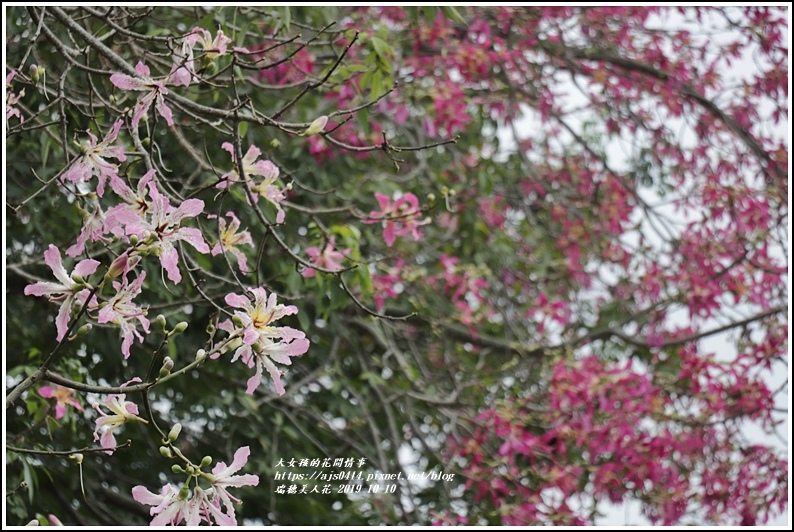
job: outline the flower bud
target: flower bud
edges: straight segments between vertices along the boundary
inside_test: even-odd
[[[135,235],[130,235],[129,238],[129,242],[134,246],[136,246],[138,244],[139,240],[137,236]]]
[[[321,116],[313,121],[310,125],[301,135],[304,136],[308,136],[315,135],[321,133],[326,125],[328,120],[328,116]]]
[[[76,337],[80,337],[86,334],[91,331],[93,327],[91,323],[87,323],[78,328],[74,336]]]
[[[155,325],[164,331],[166,326],[166,319],[162,314],[158,314],[154,321],[155,321]]]
[[[272,148],[276,149],[280,147],[281,145],[280,141],[277,139],[275,138],[271,140],[270,145]]]
[[[239,327],[243,327],[244,324],[242,319],[240,315],[235,314],[232,318],[232,321],[235,325]]]
[[[187,465],[185,468],[185,472],[189,475],[194,475],[195,471],[196,471],[194,467],[190,465]]]
[[[74,273],[71,275],[71,279],[75,282],[81,285],[85,284],[85,280],[84,279],[80,274]]]
[[[213,61],[211,61],[206,64],[205,71],[206,75],[211,75],[217,72],[217,64]]]
[[[76,453],[68,456],[69,459],[75,461],[78,465],[82,464],[84,456],[80,453]]]
[[[188,323],[183,321],[184,322],[179,322],[174,328],[172,331],[172,334],[179,334],[183,332],[187,329],[188,325]]]
[[[145,138],[141,140],[141,142],[142,146],[147,147],[147,148],[151,146],[151,138],[149,137],[145,137]]]
[[[166,446],[161,446],[159,449],[161,455],[166,458],[173,458],[173,454],[170,448]]]
[[[129,266],[129,255],[125,252],[116,258],[111,264],[105,276],[106,279],[114,279],[126,272]]]
[[[203,457],[202,461],[201,462],[200,467],[205,467],[212,463],[212,457],[208,455],[208,456]]]
[[[169,356],[164,357],[164,358],[162,367],[168,370],[172,370],[174,366],[174,362],[172,358]]]
[[[180,490],[178,494],[178,499],[181,500],[185,500],[188,498],[189,494],[189,487],[187,485],[180,489]]]
[[[178,437],[181,431],[182,427],[180,423],[176,423],[172,428],[168,434],[168,438],[169,442],[171,442],[175,441]]]
[[[433,193],[429,193],[428,195],[427,193],[427,200],[430,202],[434,202],[436,198],[436,197]]]
[[[31,64],[29,68],[29,73],[32,80],[34,84],[38,83],[41,77],[41,73],[39,71],[39,66],[35,64]]]
[[[199,349],[196,354],[196,360],[200,362],[201,361],[206,358],[207,354],[205,350],[203,349]]]
[[[185,472],[183,468],[178,464],[173,464],[171,467],[171,471],[176,474],[184,473]]]

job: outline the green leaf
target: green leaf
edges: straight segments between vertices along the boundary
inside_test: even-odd
[[[443,6],[439,8],[445,16],[449,19],[455,22],[461,23],[465,23],[465,21],[455,7],[449,6]]]

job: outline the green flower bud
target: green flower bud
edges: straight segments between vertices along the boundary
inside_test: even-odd
[[[208,455],[208,456],[203,457],[200,467],[205,467],[212,463],[212,457]]]
[[[166,324],[166,319],[162,314],[158,314],[154,321],[155,321],[155,325],[161,329],[161,330],[165,330]]]
[[[88,323],[87,323],[78,328],[74,336],[76,337],[80,337],[86,334],[92,330],[92,324]]]
[[[244,325],[242,318],[239,315],[235,314],[232,318],[233,323],[239,327],[243,327]]]
[[[41,77],[41,74],[40,74],[38,65],[34,64],[31,64],[29,68],[29,73],[31,78],[35,85],[36,84],[38,83]]]
[[[129,238],[130,243],[134,246],[135,246],[138,244],[139,240],[137,236],[135,235],[130,235]]]
[[[178,496],[178,500],[185,500],[188,498],[189,494],[189,488],[187,485],[180,489]]]
[[[310,125],[301,135],[304,136],[308,136],[315,135],[321,133],[326,125],[328,120],[328,116],[321,116],[313,121]]]
[[[281,146],[281,144],[279,140],[275,138],[271,140],[270,145],[272,148],[277,149]]]
[[[181,474],[185,472],[183,468],[179,465],[177,464],[175,464],[171,466],[171,471],[176,474]]]
[[[69,459],[75,461],[78,465],[82,464],[83,460],[83,454],[79,453],[75,453],[68,456]]]
[[[189,323],[185,322],[179,322],[174,328],[172,331],[172,334],[178,334],[184,332],[187,328]]]
[[[168,434],[168,438],[169,442],[171,442],[175,441],[178,437],[181,431],[182,427],[180,423],[176,423],[172,428]]]
[[[173,458],[173,454],[170,448],[166,446],[161,446],[159,449],[160,453],[163,457],[168,458],[168,459]]]
[[[196,354],[196,359],[197,361],[201,361],[205,359],[207,355],[206,351],[203,349],[199,349]]]
[[[141,140],[141,144],[145,147],[147,147],[151,146],[151,138],[149,137],[145,137],[145,138]]]

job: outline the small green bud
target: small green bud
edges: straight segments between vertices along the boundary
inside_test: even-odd
[[[39,82],[44,69],[42,67],[41,72],[39,70],[41,67],[35,64],[31,64],[29,68],[29,73],[32,80],[35,85]]]
[[[85,282],[84,278],[80,275],[76,273],[71,274],[71,279],[76,283],[81,284],[79,285],[85,284]]]
[[[171,442],[175,441],[178,437],[181,431],[182,427],[180,423],[176,423],[172,428],[168,434],[168,438],[169,442]]]
[[[134,246],[135,246],[138,244],[139,240],[137,236],[135,235],[130,235],[129,238],[130,243]]]
[[[207,63],[205,68],[205,72],[207,75],[211,75],[217,72],[217,66],[216,62],[212,61]]]
[[[436,200],[436,196],[432,193],[428,193],[430,194],[427,194],[427,199],[429,202],[433,202]]]
[[[196,359],[197,361],[201,361],[205,359],[207,355],[206,351],[203,349],[199,349],[196,353]]]
[[[203,457],[202,461],[201,462],[200,467],[205,467],[212,463],[212,457],[208,455],[208,456]]]
[[[239,327],[242,327],[244,324],[242,319],[240,315],[235,314],[232,318],[233,323]]]
[[[188,464],[185,468],[185,472],[189,475],[194,475],[196,470],[195,469],[193,466],[189,465]]]
[[[165,330],[166,324],[166,319],[162,314],[158,314],[154,321],[155,321],[155,325],[161,329],[161,330]]]
[[[173,454],[170,448],[166,446],[161,446],[159,449],[160,453],[164,458],[169,458],[167,459],[173,458]]]
[[[178,496],[178,500],[185,500],[188,498],[189,494],[189,488],[187,485],[180,489]]]
[[[80,337],[86,334],[92,330],[92,324],[88,323],[87,323],[78,328],[74,336],[76,337]]]
[[[315,135],[321,133],[326,125],[328,120],[328,116],[321,116],[313,121],[310,125],[301,135],[304,136],[308,136]]]
[[[171,471],[176,474],[180,474],[185,472],[183,468],[178,464],[175,464],[171,466]]]
[[[68,456],[69,459],[75,461],[78,465],[82,464],[83,460],[83,454],[79,453],[75,453]]]
[[[145,137],[145,138],[141,140],[141,144],[145,147],[147,147],[147,148],[151,146],[151,138],[149,137]]]
[[[275,138],[271,140],[270,145],[272,148],[277,149],[281,146],[281,142],[277,139]]]
[[[172,331],[172,334],[179,334],[183,332],[187,329],[189,323],[185,322],[179,322],[174,328]]]

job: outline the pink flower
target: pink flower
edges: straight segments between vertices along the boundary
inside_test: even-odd
[[[135,486],[132,490],[133,498],[139,503],[153,507],[150,511],[150,515],[155,516],[151,521],[150,526],[178,525],[181,521],[186,520],[188,526],[197,526],[200,521],[200,515],[194,508],[193,500],[188,500],[187,495],[183,496],[172,484],[167,484],[162,487],[160,495],[151,492],[143,486]]]
[[[174,86],[189,86],[191,82],[195,80],[196,75],[193,50],[193,42],[190,38],[192,34],[182,40],[179,50],[173,54],[173,65],[167,81]]]
[[[149,108],[153,101],[158,112],[166,121],[169,126],[173,125],[172,112],[165,102],[164,95],[168,95],[168,90],[165,86],[165,81],[156,81],[150,77],[150,71],[148,67],[139,61],[135,68],[140,77],[133,77],[125,74],[117,73],[111,75],[110,80],[115,86],[123,90],[142,91],[148,91],[148,93],[140,97],[134,108],[132,122],[132,127],[137,127],[140,120],[144,114]]]
[[[419,220],[418,218],[421,214],[417,197],[411,193],[406,193],[396,200],[393,205],[388,197],[376,192],[376,198],[381,208],[381,211],[372,211],[367,219],[362,220],[363,223],[370,224],[382,221],[384,226],[384,240],[388,247],[392,246],[397,236],[405,236],[411,233],[416,241],[422,237],[418,227],[429,223],[429,219]]]
[[[245,274],[249,272],[245,255],[236,246],[246,244],[247,245],[253,247],[253,242],[249,231],[245,231],[237,232],[240,226],[240,221],[231,211],[226,214],[231,220],[227,227],[226,219],[222,218],[218,219],[220,235],[220,239],[211,250],[212,255],[215,256],[226,251],[231,252],[237,259],[240,271]]]
[[[135,222],[127,224],[126,229],[127,234],[134,234],[147,241],[147,249],[160,257],[160,263],[167,273],[170,280],[178,284],[181,280],[181,273],[178,266],[178,253],[174,244],[181,240],[190,244],[201,253],[209,253],[210,249],[206,243],[200,230],[196,228],[180,227],[181,221],[185,218],[197,216],[203,212],[204,202],[198,199],[189,199],[184,201],[176,208],[170,205],[168,198],[157,190],[156,184],[152,181],[148,183],[149,195],[152,200],[148,219],[138,218]]]
[[[246,153],[243,157],[243,170],[247,178],[254,176],[264,177],[266,181],[275,181],[279,174],[279,169],[275,164],[268,160],[257,160],[261,154],[261,150],[254,145],[251,145]],[[218,183],[217,188],[225,188],[234,183],[240,182],[240,177],[237,171],[237,161],[234,146],[228,142],[222,143],[222,148],[230,153],[234,167],[231,171],[223,175],[220,183]]]
[[[260,287],[251,290],[255,300],[253,304],[246,296],[229,293],[225,299],[227,304],[243,310],[234,312],[240,325],[236,328],[229,319],[218,326],[233,335],[242,335],[242,341],[231,361],[239,359],[250,368],[256,367],[255,375],[247,382],[247,393],[251,394],[260,385],[263,370],[267,369],[273,379],[278,395],[286,393],[280,380],[281,374],[272,361],[291,366],[290,357],[300,356],[308,350],[310,343],[303,332],[290,327],[273,327],[271,323],[287,315],[297,314],[298,310],[295,306],[276,305],[276,295],[272,294],[268,297],[266,291]],[[218,354],[212,357],[217,358]]]
[[[228,467],[224,462],[220,462],[213,468],[212,473],[214,480],[210,489],[214,495],[212,503],[219,506],[222,504],[226,509],[226,514],[230,521],[236,524],[236,520],[233,503],[242,502],[227,492],[229,487],[257,486],[259,482],[259,477],[253,474],[233,475],[246,465],[250,454],[250,449],[247,445],[238,449],[235,453],[233,462]]]
[[[113,431],[124,424],[131,421],[139,421],[145,423],[149,423],[138,416],[138,407],[133,403],[125,400],[125,394],[112,394],[107,397],[104,404],[113,414],[107,414],[100,409],[99,403],[94,403],[93,407],[100,413],[100,417],[96,421],[96,427],[94,433],[94,441],[99,440],[102,447],[109,448],[116,447],[117,443]],[[113,455],[113,449],[105,450],[108,455]],[[100,431],[102,431],[102,437],[98,436]]]
[[[311,262],[320,267],[330,270],[341,270],[343,267],[340,261],[344,259],[346,254],[350,252],[349,248],[340,252],[335,250],[335,237],[331,236],[322,253],[320,252],[318,248],[313,246],[306,249],[306,253],[311,258]],[[315,277],[316,271],[311,268],[305,268],[301,275],[307,278]]]
[[[261,150],[252,144],[243,158],[243,170],[247,178],[254,176],[264,177],[262,182],[252,186],[252,191],[255,198],[259,195],[274,205],[277,210],[276,224],[282,224],[285,218],[285,213],[280,204],[286,197],[286,191],[291,190],[290,186],[280,189],[274,185],[280,173],[279,168],[269,160],[258,160]],[[225,188],[234,183],[240,182],[240,177],[236,169],[236,157],[233,145],[227,142],[222,144],[222,148],[230,153],[235,164],[235,169],[223,175],[216,188]]]
[[[72,279],[73,276],[87,277],[94,273],[99,265],[99,261],[88,259],[79,262],[72,273],[68,274],[62,264],[60,250],[50,243],[48,250],[44,252],[45,263],[50,267],[59,283],[49,282],[38,282],[27,286],[24,291],[24,295],[48,296],[50,301],[62,301],[60,309],[55,322],[58,333],[57,340],[61,341],[67,333],[72,304],[75,300],[84,306],[90,291]],[[92,304],[97,303],[94,298]]]
[[[91,211],[87,211],[78,206],[83,216],[83,226],[75,244],[66,249],[66,254],[72,257],[76,257],[83,253],[85,246],[88,241],[94,242],[98,241],[111,242],[111,239],[104,236],[107,231],[105,223],[105,215],[102,211],[99,203],[94,203]]]
[[[98,138],[89,130],[85,131],[90,138],[81,145],[82,155],[75,161],[63,175],[62,179],[76,183],[89,181],[93,175],[97,175],[98,179],[96,192],[99,197],[103,196],[106,179],[114,180],[118,179],[118,165],[110,163],[105,158],[114,158],[122,162],[126,160],[126,155],[123,146],[111,146],[116,139],[120,129],[123,124],[123,120],[118,120],[103,141],[98,143]]]
[[[220,55],[225,55],[227,50],[227,45],[231,43],[232,39],[225,35],[223,31],[219,29],[214,39],[211,38],[211,33],[203,28],[195,27],[190,35],[185,39],[189,39],[192,45],[197,43],[201,44],[202,49],[205,53],[205,57],[209,60],[213,60]]]
[[[7,95],[6,100],[6,113],[7,121],[9,121],[11,117],[15,116],[19,118],[20,122],[24,122],[24,118],[19,109],[14,107],[25,94],[25,90],[23,89],[16,95],[11,89],[11,82],[16,75],[16,70],[12,70],[6,77],[6,91]]]
[[[64,417],[67,406],[72,406],[81,411],[85,411],[77,399],[73,397],[74,390],[57,384],[50,386],[42,386],[38,391],[39,395],[45,398],[56,398],[56,408],[55,415],[56,419],[60,419]]]
[[[131,300],[140,293],[147,272],[143,271],[132,283],[128,283],[125,276],[123,284],[116,281],[112,283],[117,292],[98,313],[98,323],[114,323],[120,326],[122,333],[122,352],[127,359],[130,355],[130,348],[134,340],[134,335],[142,343],[144,338],[136,329],[133,320],[137,319],[144,331],[149,334],[150,321],[146,318],[146,311],[138,307]]]

